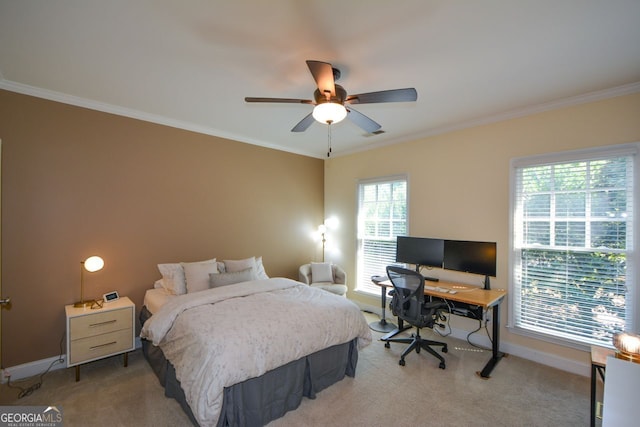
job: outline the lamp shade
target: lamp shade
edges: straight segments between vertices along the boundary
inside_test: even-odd
[[[89,272],[95,272],[101,270],[104,266],[104,261],[101,257],[97,256],[91,256],[84,261],[84,268]]]
[[[346,108],[342,105],[337,103],[331,102],[325,102],[315,106],[312,114],[314,118],[319,122],[325,124],[331,123],[333,124],[337,123],[341,121],[346,117],[347,113]]]
[[[617,351],[616,354],[616,358],[627,360],[638,363],[640,363],[640,335],[627,332],[613,334],[613,344]]]

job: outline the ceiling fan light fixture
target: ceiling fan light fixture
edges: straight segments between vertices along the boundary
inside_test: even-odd
[[[347,110],[342,104],[331,102],[325,102],[315,106],[312,114],[313,114],[314,119],[321,123],[326,124],[330,123],[333,124],[337,123],[341,121],[345,118],[347,114]]]

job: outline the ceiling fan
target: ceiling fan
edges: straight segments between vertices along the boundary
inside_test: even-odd
[[[384,103],[389,102],[409,102],[418,100],[415,88],[409,88],[389,90],[349,95],[343,87],[334,82],[340,78],[340,72],[329,63],[311,60],[307,60],[306,62],[318,88],[314,92],[314,100],[282,98],[245,97],[245,102],[280,103],[298,103],[315,105],[314,110],[292,128],[291,132],[302,132],[309,128],[314,119],[323,124],[332,124],[337,123],[347,117],[355,124],[370,134],[380,130],[381,125],[351,107],[352,104]]]

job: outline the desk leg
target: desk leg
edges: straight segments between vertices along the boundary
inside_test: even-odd
[[[499,303],[495,305],[494,304],[492,313],[493,329],[492,356],[483,369],[479,375],[483,378],[489,378],[492,371],[495,366],[505,354],[499,351],[499,340],[500,326],[499,324],[500,320]]]
[[[393,331],[397,327],[392,323],[386,322],[386,287],[381,287],[382,291],[381,297],[382,305],[382,315],[380,321],[370,323],[369,326],[372,330],[379,332],[388,332]]]
[[[595,422],[596,400],[596,366],[592,362],[591,367],[591,382],[590,405],[590,426],[595,427]]]

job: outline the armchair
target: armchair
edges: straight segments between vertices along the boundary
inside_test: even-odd
[[[341,296],[346,296],[347,289],[346,282],[346,273],[342,268],[334,264],[326,263],[312,263],[299,266],[299,281],[306,284],[310,285]]]
[[[422,348],[440,360],[439,368],[444,369],[446,367],[444,358],[434,350],[431,346],[442,346],[442,353],[447,353],[448,349],[446,343],[423,339],[420,335],[420,329],[424,327],[433,328],[439,312],[447,307],[444,302],[425,302],[424,289],[425,278],[416,271],[394,266],[389,266],[385,269],[394,289],[394,294],[390,304],[393,314],[416,328],[416,333],[410,338],[390,338],[386,340],[385,347],[390,349],[390,342],[408,343],[409,345],[402,354],[399,362],[400,366],[405,366],[405,357],[414,350],[419,353]]]

